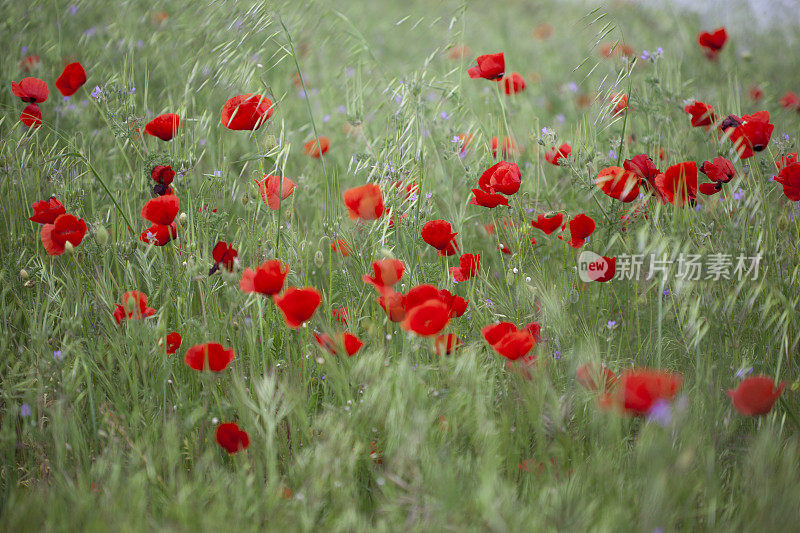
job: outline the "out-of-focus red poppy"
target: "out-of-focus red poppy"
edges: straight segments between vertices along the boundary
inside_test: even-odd
[[[35,55],[31,55],[24,58],[20,61],[20,66],[23,71],[27,73],[39,67],[41,62],[39,54]]]
[[[209,274],[213,274],[221,265],[230,272],[233,272],[238,255],[238,251],[230,244],[223,241],[219,241],[212,250],[212,255],[215,263]]]
[[[244,269],[239,285],[240,289],[244,292],[249,293],[253,292],[268,296],[276,295],[282,290],[286,277],[289,271],[289,264],[276,259],[265,262],[254,270],[248,268]]]
[[[170,332],[166,337],[166,346],[165,351],[167,355],[171,355],[175,353],[180,347],[182,342],[182,336],[177,332]]]
[[[332,309],[332,314],[334,319],[338,322],[347,325],[350,313],[349,308],[347,307],[343,307],[339,308]]]
[[[235,96],[226,101],[223,107],[221,115],[221,122],[224,127],[232,130],[243,131],[241,130],[253,131],[258,129],[271,117],[274,108],[270,99],[254,93],[249,93]]]
[[[55,83],[56,87],[61,93],[64,96],[71,96],[87,82],[87,77],[83,66],[78,62],[74,62],[66,65],[60,76],[57,79]]]
[[[369,183],[364,185],[346,190],[343,194],[343,200],[347,209],[351,219],[358,219],[367,221],[379,219],[384,213],[384,204],[382,194],[379,186],[373,183]]]
[[[519,150],[515,142],[510,137],[504,136],[498,138],[496,136],[492,138],[492,153],[493,157],[497,157],[498,145],[501,146],[501,150],[502,157],[515,157],[519,155]]]
[[[463,44],[456,44],[449,49],[447,55],[448,59],[455,60],[459,60],[472,54],[469,47]]]
[[[450,334],[438,335],[434,341],[434,346],[437,356],[449,355],[462,347],[463,343],[461,339],[453,333],[448,333]]]
[[[585,363],[578,368],[576,372],[577,381],[580,385],[589,390],[598,391],[608,391],[616,384],[617,376],[609,368],[602,364],[598,366],[591,363]]]
[[[542,231],[547,235],[551,234],[561,226],[563,222],[563,213],[558,212],[549,217],[544,214],[538,215],[536,220],[532,220],[531,223],[532,227],[536,228]]]
[[[734,408],[741,414],[745,416],[757,416],[769,413],[780,396],[785,385],[783,381],[776,387],[773,379],[767,376],[759,375],[755,375],[745,379],[740,383],[736,389],[727,390],[727,395],[731,398]]]
[[[600,47],[600,53],[602,57],[609,58],[613,56],[632,58],[635,54],[634,49],[630,46],[624,43],[618,42],[606,43]]]
[[[563,158],[567,158],[571,154],[572,148],[568,143],[563,143],[559,148],[553,147],[545,153],[545,160],[553,165],[558,166],[560,165],[559,161]]]
[[[463,298],[459,296],[451,294],[448,290],[442,288],[439,292],[439,297],[448,307],[450,318],[456,318],[462,316],[466,310],[469,302]]]
[[[377,299],[378,304],[382,307],[390,321],[395,323],[403,321],[405,317],[405,309],[403,303],[404,299],[402,293],[397,292],[387,286],[386,288],[380,288],[380,295]]]
[[[570,237],[570,245],[574,248],[579,248],[584,245],[586,240],[594,231],[596,226],[594,220],[585,214],[580,214],[569,221]]]
[[[612,110],[612,116],[615,117],[623,113],[628,107],[628,99],[627,95],[620,93],[616,93],[611,95],[609,100],[614,106]]]
[[[659,190],[664,196],[670,204],[682,206],[688,204],[693,205],[696,197],[697,189],[697,164],[693,161],[687,161],[669,167],[664,173],[659,175],[656,179],[656,184]]]
[[[152,316],[157,312],[154,308],[147,307],[148,299],[144,293],[136,290],[131,290],[124,293],[121,298],[121,304],[116,304],[113,315],[117,324],[121,324],[123,319],[136,320]]]
[[[58,217],[59,216],[66,213],[64,206],[54,196],[47,200],[36,201],[32,206],[33,214],[29,219],[33,222],[44,224],[53,224]]]
[[[289,197],[294,192],[296,185],[292,180],[286,177],[264,175],[261,181],[255,180],[259,187],[263,203],[268,206],[270,210],[278,210],[283,200]]]
[[[538,24],[534,27],[533,32],[533,36],[535,40],[542,41],[548,39],[554,34],[554,27],[551,23],[543,22]]]
[[[776,167],[779,172],[786,166],[792,163],[798,162],[798,153],[788,153],[784,155],[781,155],[775,163]]]
[[[329,148],[330,144],[330,139],[324,136],[322,136],[317,139],[313,139],[304,144],[304,152],[308,155],[314,158],[319,158],[327,152]]]
[[[626,203],[635,200],[639,193],[640,183],[640,178],[634,173],[616,166],[613,166],[602,169],[599,173],[596,179],[596,185],[608,196]]]
[[[448,306],[438,298],[436,299],[430,299],[407,310],[402,326],[406,331],[412,331],[418,335],[423,336],[432,336],[441,332],[448,325],[450,318],[450,314]]]
[[[725,27],[721,27],[709,32],[700,32],[697,37],[697,42],[702,48],[706,56],[711,60],[715,60],[727,41],[728,36]]]
[[[173,195],[166,195],[148,200],[142,209],[141,216],[145,219],[155,224],[166,226],[170,225],[174,220],[178,213],[180,206],[180,202],[178,197]]]
[[[426,243],[438,250],[442,251],[447,249],[450,244],[455,238],[458,233],[452,232],[452,228],[450,223],[444,220],[433,220],[425,223],[421,229],[421,236]]]
[[[612,402],[628,413],[635,415],[646,415],[659,400],[671,402],[682,386],[683,380],[681,374],[660,370],[627,370],[620,375],[612,398]]]
[[[789,200],[794,201],[800,201],[800,163],[794,162],[783,167],[775,178],[776,182],[782,185],[784,193]]]
[[[39,128],[42,124],[42,115],[41,110],[37,104],[28,104],[23,110],[20,115],[20,120],[27,128]]]
[[[518,73],[512,72],[511,74],[504,77],[501,81],[504,91],[506,95],[513,95],[523,91],[526,87],[525,79]]]
[[[795,93],[791,91],[787,91],[780,99],[779,102],[782,107],[786,109],[795,111],[800,112],[800,97]]]
[[[212,342],[196,345],[188,349],[184,357],[185,364],[191,368],[198,371],[209,370],[213,372],[220,372],[226,369],[235,356],[235,351],[231,348],[226,349],[221,344]]]
[[[168,113],[157,116],[145,125],[145,133],[152,136],[157,137],[163,141],[168,141],[172,139],[182,127],[182,122],[180,116],[174,113]]]
[[[236,423],[221,423],[217,428],[215,435],[216,442],[231,455],[247,448],[250,442],[249,437],[246,431],[240,429]]]
[[[754,85],[749,88],[748,94],[750,98],[753,102],[759,102],[763,99],[764,95],[763,91],[758,85]]]
[[[491,347],[500,355],[512,361],[515,361],[527,355],[536,343],[536,339],[532,333],[527,328],[519,329],[513,323],[507,322],[502,322],[484,327],[481,331],[484,338]]]
[[[373,276],[371,277],[366,274],[363,277],[363,281],[375,287],[392,287],[401,279],[405,271],[405,266],[402,261],[395,259],[383,259],[372,262]]]
[[[478,181],[479,188],[489,194],[496,194],[513,195],[518,191],[521,185],[521,172],[517,164],[501,161],[484,171]]]
[[[337,252],[343,257],[348,257],[352,252],[350,245],[343,239],[338,239],[330,244],[330,248],[335,252]]]
[[[500,53],[483,55],[477,57],[476,61],[477,65],[468,69],[468,76],[473,79],[480,78],[491,80],[499,80],[504,76],[505,68],[504,53]]]
[[[717,120],[717,115],[713,107],[705,103],[698,101],[692,103],[685,106],[684,111],[690,115],[690,122],[692,127],[704,127],[708,131],[711,125],[713,125]]]
[[[280,295],[273,296],[273,300],[284,316],[287,326],[292,329],[298,329],[305,322],[311,318],[319,305],[321,301],[321,296],[317,289],[310,287],[301,288],[289,287]]]
[[[363,347],[364,343],[355,335],[349,332],[338,335],[334,338],[324,333],[320,334],[314,332],[315,342],[335,356],[338,352],[338,348],[343,347],[346,354],[350,357],[354,355]]]
[[[459,259],[459,267],[450,267],[449,272],[456,282],[463,282],[475,276],[480,264],[480,254],[463,254]]]
[[[770,115],[768,111],[760,111],[750,115],[746,115],[740,118],[731,115],[722,124],[720,128],[727,133],[732,128],[728,135],[741,159],[746,159],[752,157],[757,152],[763,151],[767,147],[774,129],[774,125],[770,123]]]
[[[27,77],[17,82],[11,82],[11,86],[13,95],[19,97],[23,102],[30,103],[41,103],[46,101],[49,95],[49,90],[46,83],[38,78],[31,77]]]
[[[163,225],[152,223],[148,229],[141,233],[140,240],[145,243],[152,244],[156,246],[164,246],[173,239],[177,237],[177,224],[174,222],[169,225]]]
[[[78,246],[81,242],[86,233],[87,229],[86,222],[82,219],[78,219],[73,215],[65,213],[57,216],[52,224],[46,223],[41,228],[40,237],[46,252],[50,255],[61,255],[65,250],[66,243],[68,242],[73,246]]]

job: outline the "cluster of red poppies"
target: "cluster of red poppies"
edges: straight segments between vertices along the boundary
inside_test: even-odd
[[[20,116],[20,121],[29,128],[39,128],[42,124],[42,112],[38,104],[45,102],[49,95],[48,85],[43,80],[33,77],[26,77],[17,82],[11,81],[11,87],[13,95],[20,98],[24,102],[29,104],[23,110]],[[87,79],[84,69],[80,63],[75,62],[67,64],[55,83],[56,87],[63,96],[67,97],[73,95],[80,87],[84,85]]]
[[[85,221],[67,213],[63,205],[54,196],[47,200],[36,201],[32,206],[33,214],[28,220],[41,224],[40,237],[46,252],[50,255],[61,255],[69,247],[78,246],[82,241],[87,231],[87,227]]]

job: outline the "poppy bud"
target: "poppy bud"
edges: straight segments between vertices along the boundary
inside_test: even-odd
[[[324,257],[321,251],[317,250],[315,254],[314,259],[314,264],[318,267],[322,267],[324,263]]]
[[[74,249],[74,245],[69,241],[67,241],[66,243],[65,241],[64,248],[65,252],[70,253],[72,253]]]
[[[778,226],[779,230],[784,231],[788,228],[788,220],[785,214],[779,218],[778,222]]]
[[[99,226],[95,232],[95,239],[98,244],[102,246],[106,245],[108,241],[109,235],[107,231],[104,226]]]
[[[21,278],[24,280],[30,279],[29,278],[29,274],[25,269],[21,269],[19,273]]]
[[[182,213],[181,213],[179,217],[179,221],[182,225],[186,223],[188,219],[188,215],[184,212]]]

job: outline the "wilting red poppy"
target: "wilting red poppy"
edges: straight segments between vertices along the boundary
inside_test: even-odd
[[[163,141],[168,141],[172,139],[182,127],[181,119],[179,115],[172,113],[168,113],[157,116],[145,125],[145,133],[152,136],[157,137]]]
[[[141,233],[140,240],[145,243],[152,244],[156,246],[164,246],[173,239],[177,237],[177,224],[174,222],[169,225],[164,225],[153,223],[151,225],[148,229]]]
[[[209,274],[213,274],[220,266],[222,266],[231,273],[234,268],[238,252],[232,245],[223,241],[219,241],[212,250],[212,255],[215,263]]]
[[[166,337],[166,347],[165,351],[167,355],[171,355],[175,353],[180,347],[182,342],[182,336],[177,332],[170,332]]]
[[[639,415],[646,415],[658,400],[672,401],[684,382],[681,374],[658,370],[627,370],[620,375],[613,399],[614,403],[630,414]]]
[[[520,74],[513,72],[509,75],[504,77],[501,81],[503,85],[504,91],[506,95],[511,95],[516,94],[522,91],[526,88],[526,83],[524,78]]]
[[[432,220],[424,224],[421,230],[421,236],[425,242],[440,251],[446,250],[454,240],[457,233],[451,232],[452,228],[450,223],[444,220]]]
[[[601,169],[596,179],[596,185],[608,196],[626,203],[635,200],[639,193],[640,183],[640,178],[634,173],[616,166]]]
[[[767,147],[774,129],[774,125],[770,123],[770,115],[768,111],[760,111],[750,115],[746,115],[737,120],[737,117],[730,115],[728,124],[724,121],[721,127],[724,131],[732,127],[729,137],[741,159],[746,159],[752,157],[755,153],[763,150]]]
[[[155,224],[166,226],[170,225],[176,217],[180,207],[180,202],[178,196],[166,195],[151,199],[142,207],[141,216],[145,219]]]
[[[519,190],[521,183],[521,173],[519,167],[514,163],[509,163],[504,161],[500,161],[484,171],[478,181],[479,188],[487,193],[494,194],[499,193],[507,195],[513,195]]]
[[[175,175],[175,171],[171,167],[171,165],[159,165],[154,167],[151,171],[151,178],[156,182],[168,186],[173,182]]]
[[[381,217],[384,213],[384,206],[382,194],[379,186],[373,183],[369,183],[364,185],[346,190],[343,194],[343,200],[348,210],[349,215],[351,219],[371,220],[375,220]]]
[[[767,376],[759,375],[746,378],[742,381],[736,389],[728,390],[727,394],[731,398],[733,405],[738,412],[745,416],[757,416],[767,414],[779,398],[785,385],[783,381],[776,387],[773,379]]]
[[[448,355],[461,348],[463,344],[462,340],[453,333],[437,336],[434,342],[434,347],[438,356]]]
[[[497,353],[506,358],[513,361],[517,360],[528,354],[536,343],[536,339],[529,329],[524,328],[519,330],[513,323],[507,322],[500,322],[502,323],[487,326],[481,329],[482,334],[487,342]]]
[[[475,205],[492,209],[500,205],[509,206],[509,202],[508,199],[500,194],[496,194],[488,193],[480,189],[472,189],[474,196],[470,201],[470,205]]]
[[[224,370],[235,357],[235,351],[231,348],[226,349],[220,343],[206,343],[196,345],[188,349],[184,358],[185,364],[191,368],[198,371],[209,370],[215,372],[220,372]]]
[[[44,224],[53,224],[58,217],[59,216],[66,213],[64,206],[54,196],[47,200],[36,201],[32,206],[33,214],[29,219],[33,222]]]
[[[800,97],[795,92],[789,91],[780,98],[779,103],[783,108],[800,112]]]
[[[584,214],[580,214],[569,221],[570,237],[570,245],[574,248],[579,248],[585,244],[585,239],[594,232],[596,226],[593,219]]]
[[[84,69],[79,62],[74,62],[65,66],[65,67],[61,74],[54,83],[63,96],[71,96],[82,86],[83,86],[87,79]]]
[[[783,167],[775,178],[775,181],[783,186],[783,191],[787,198],[792,201],[800,201],[800,163],[794,162]]]
[[[713,125],[717,120],[717,116],[713,107],[702,102],[696,101],[691,104],[685,106],[684,111],[691,115],[690,123],[692,127],[704,127],[708,131],[711,125]]]
[[[626,94],[616,93],[612,94],[609,100],[614,106],[612,110],[612,116],[615,117],[623,113],[627,109],[628,105],[628,98]]]
[[[124,293],[121,298],[122,305],[117,303],[113,314],[117,324],[121,324],[123,319],[140,319],[154,315],[157,311],[153,308],[147,307],[148,299],[144,293],[135,290],[131,290]]]
[[[497,157],[498,144],[499,146],[500,144],[502,157],[517,156],[519,152],[515,142],[510,137],[504,136],[499,138],[495,136],[492,139],[492,153],[493,157]]]
[[[709,59],[715,59],[726,43],[728,36],[725,27],[720,27],[711,32],[702,32],[698,34],[697,39],[698,44],[702,47],[705,54]]]
[[[413,332],[421,336],[432,336],[437,334],[443,330],[449,322],[450,318],[449,308],[445,303],[438,299],[430,299],[407,310],[402,326],[405,330]]]
[[[474,79],[478,78],[482,78],[490,80],[498,80],[503,77],[505,70],[505,63],[503,53],[490,54],[478,56],[476,60],[477,65],[468,69],[468,73],[469,77]]]
[[[348,356],[352,356],[360,350],[364,344],[357,336],[349,332],[338,335],[335,339],[326,334],[317,334],[315,331],[314,336],[317,343],[331,353],[335,355],[338,353],[338,345],[343,347]]]
[[[273,112],[273,108],[271,100],[258,94],[249,93],[235,96],[226,101],[223,107],[221,115],[221,122],[224,127],[233,130],[246,130],[253,131],[259,129],[267,119],[269,119]]]
[[[78,219],[73,215],[64,213],[56,217],[52,224],[46,223],[41,228],[40,237],[46,251],[50,255],[61,255],[65,250],[65,246],[68,241],[73,246],[78,246],[81,242],[87,230],[86,222],[82,219]]]
[[[20,120],[27,128],[39,128],[42,124],[42,117],[41,110],[37,104],[30,104],[24,108],[20,115]]]
[[[683,206],[688,203],[693,205],[697,191],[697,164],[693,161],[687,161],[669,167],[664,173],[659,175],[656,179],[656,184],[659,190],[670,204]]]
[[[17,82],[11,82],[11,86],[13,95],[19,97],[23,102],[30,103],[41,103],[46,101],[49,95],[49,90],[46,83],[38,78],[27,77]]]
[[[453,277],[456,282],[463,282],[475,276],[480,264],[480,254],[464,254],[459,258],[459,267],[450,267],[449,272]]]
[[[249,437],[246,431],[240,429],[236,423],[222,423],[217,428],[215,435],[216,442],[231,455],[245,449],[250,445]]]
[[[295,191],[296,185],[292,180],[286,177],[264,175],[261,181],[255,180],[259,187],[263,203],[268,206],[270,210],[278,210],[283,200],[289,197]]]
[[[273,300],[284,316],[287,326],[292,329],[298,329],[302,324],[310,319],[321,302],[321,295],[315,288],[311,287],[300,288],[290,287],[280,295],[273,296]]]
[[[576,372],[577,381],[580,385],[589,390],[594,390],[605,391],[610,389],[616,383],[617,377],[609,368],[602,364],[599,367],[590,363],[585,363],[578,368]]]
[[[254,270],[247,268],[243,271],[239,286],[242,291],[248,293],[254,292],[269,296],[278,294],[282,288],[289,270],[289,265],[276,259],[265,262]]]
[[[559,166],[560,159],[568,157],[571,153],[572,149],[568,143],[563,143],[559,148],[553,147],[545,153],[545,160],[555,166]]]
[[[395,259],[383,259],[372,262],[373,276],[371,277],[366,274],[363,277],[363,281],[376,287],[393,287],[402,277],[406,268],[402,261]]]
[[[551,234],[561,226],[563,221],[563,213],[558,212],[549,217],[544,214],[538,215],[536,220],[531,221],[532,226],[542,231],[547,235]]]
[[[308,155],[314,158],[319,158],[323,155],[328,151],[330,144],[330,140],[326,137],[322,136],[317,139],[314,139],[305,143],[304,148],[304,152]]]

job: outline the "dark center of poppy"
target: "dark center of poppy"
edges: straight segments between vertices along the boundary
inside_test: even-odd
[[[167,192],[168,187],[164,183],[158,182],[153,188],[153,192],[155,195],[162,196]]]

